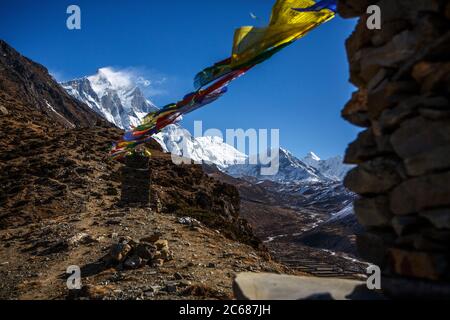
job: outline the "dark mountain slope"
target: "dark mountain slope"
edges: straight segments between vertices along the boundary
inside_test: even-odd
[[[8,113],[10,118],[17,118],[24,122],[28,121],[39,122],[48,122],[53,126],[61,126],[66,128],[83,127],[91,127],[98,122],[106,122],[87,106],[68,95],[64,89],[50,76],[47,69],[41,65],[34,62],[19,53],[2,40],[0,40],[0,99],[1,113]]]

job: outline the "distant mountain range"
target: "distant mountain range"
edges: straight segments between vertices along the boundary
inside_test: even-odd
[[[189,131],[176,124],[167,127],[155,137],[165,151],[197,161],[215,165],[221,170],[235,177],[253,177],[259,180],[268,180],[288,183],[299,181],[317,182],[331,180],[340,182],[351,167],[343,164],[342,157],[336,157],[326,160],[322,160],[312,152],[300,160],[287,150],[280,148],[279,153],[279,172],[272,176],[261,175],[262,164],[248,164],[248,156],[227,144],[220,137],[193,137]],[[141,119],[148,113],[158,109],[152,102],[145,98],[143,93],[139,86],[129,80],[118,79],[110,68],[102,68],[94,75],[88,76],[70,81],[61,84],[64,89],[72,96],[88,105],[92,110],[120,128],[128,129],[139,124]]]
[[[280,148],[278,153],[279,161],[279,171],[274,175],[261,175],[261,169],[265,165],[259,164],[254,165],[248,164],[239,164],[228,167],[225,171],[229,174],[235,177],[243,177],[248,176],[257,178],[259,180],[268,180],[280,183],[289,183],[302,181],[307,182],[324,182],[329,180],[334,181],[342,181],[351,166],[343,164],[342,158],[338,156],[327,160],[322,160],[312,152],[308,153],[304,158],[300,159],[287,150]]]

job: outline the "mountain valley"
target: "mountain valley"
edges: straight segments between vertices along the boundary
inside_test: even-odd
[[[365,264],[348,257],[354,254],[354,240],[350,234],[357,223],[352,213],[333,220],[333,214],[346,208],[355,196],[345,189],[339,179],[343,169],[335,162],[328,163],[315,159],[320,164],[308,163],[281,149],[280,173],[270,180],[260,176],[253,165],[242,164],[248,157],[216,137],[194,138],[179,125],[170,126],[148,145],[152,156],[144,169],[108,159],[109,146],[123,134],[122,128],[137,124],[142,116],[156,108],[134,85],[123,87],[108,80],[108,69],[100,69],[99,74],[60,85],[54,81],[45,68],[24,57],[4,42],[0,40],[0,123],[2,127],[0,143],[0,238],[3,244],[0,253],[0,298],[13,299],[228,299],[232,297],[231,281],[237,272],[248,271],[315,275],[333,277],[361,278]],[[169,152],[177,149],[180,135],[192,143],[191,152],[182,156],[205,163],[174,165]],[[83,290],[75,293],[65,287],[66,269],[72,265],[80,266],[83,277]],[[151,199],[149,203],[137,204],[125,196]],[[328,236],[317,240],[316,232]]]

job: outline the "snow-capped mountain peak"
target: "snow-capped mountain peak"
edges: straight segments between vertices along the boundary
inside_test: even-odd
[[[309,152],[308,152],[306,156],[305,155],[304,160],[311,159],[309,160],[315,161],[319,161],[322,159],[312,151],[311,151]]]
[[[326,160],[321,160],[314,152],[310,152],[301,160],[306,163],[310,166],[317,169],[324,175],[328,178],[332,180],[343,180],[346,174],[352,167],[343,163],[343,158],[340,156],[333,157]]]
[[[138,88],[135,83],[133,83],[130,77],[124,75],[123,73],[115,71],[112,68],[106,67],[98,69],[96,74],[86,77],[89,81],[94,91],[96,92],[98,97],[101,98],[110,91],[122,91],[126,94],[131,94]]]
[[[155,105],[145,98],[141,90],[131,79],[121,72],[115,71],[111,68],[100,68],[96,74],[82,78],[62,83],[63,88],[74,97],[88,105],[89,107],[115,125],[123,129],[128,129],[139,124],[141,119],[150,112],[157,110]]]

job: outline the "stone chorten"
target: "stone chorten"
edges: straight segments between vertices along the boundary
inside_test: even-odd
[[[365,129],[347,149],[344,162],[357,165],[345,178],[345,186],[360,195],[354,206],[356,215],[367,231],[357,237],[358,249],[362,257],[379,266],[383,272],[382,287],[385,293],[393,297],[450,297],[450,111],[449,100],[450,78],[450,42],[449,37],[450,1],[446,0],[339,0],[338,11],[343,18],[360,17],[355,30],[346,43],[351,75],[350,80],[358,89],[343,110],[342,115],[346,120]],[[381,10],[381,30],[369,30],[366,26],[368,5],[377,4]]]

